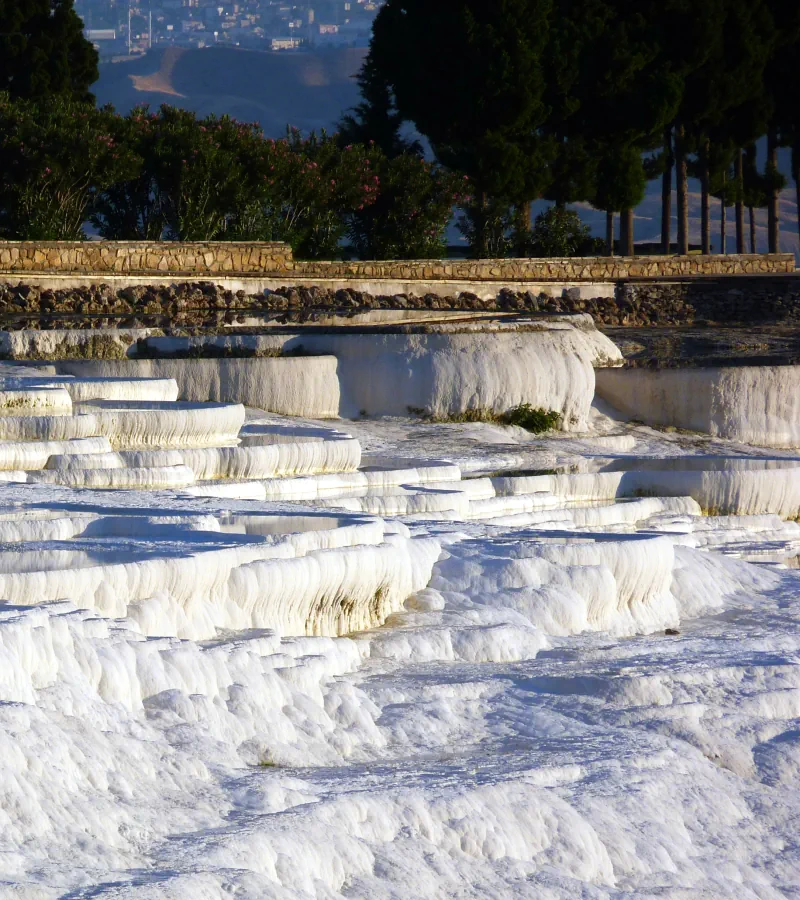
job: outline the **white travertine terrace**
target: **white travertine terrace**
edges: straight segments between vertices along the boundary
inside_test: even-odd
[[[11,391],[22,391],[30,401],[36,396],[36,389],[66,391],[72,401],[78,402],[98,399],[128,401],[172,402],[178,400],[178,385],[173,379],[163,378],[76,378],[69,376],[61,376],[45,373],[41,367],[31,368],[20,366],[9,370],[12,374],[0,374],[0,393]],[[66,411],[71,412],[71,405],[66,403]]]
[[[741,442],[777,448],[800,448],[800,366],[738,366],[706,368],[623,369],[598,371],[597,382],[598,395],[626,416],[653,425],[679,427]]]
[[[56,455],[73,455],[78,456],[111,452],[111,445],[106,437],[93,437],[52,441],[0,442],[0,470],[16,469],[31,470],[45,468],[50,457]]]
[[[79,454],[53,454],[48,458],[44,468],[48,470],[77,469],[100,469],[123,468],[127,465],[120,453],[113,451],[106,452]]]
[[[47,360],[69,358],[71,354],[82,358],[87,356],[87,347],[96,349],[98,355],[126,356],[134,351],[137,341],[145,339],[152,334],[152,329],[98,329],[87,332],[80,329],[65,329],[33,330],[26,329],[14,331],[0,331],[0,358],[20,360],[24,359]]]
[[[0,391],[0,416],[42,413],[52,415],[70,415],[72,411],[72,401],[69,392],[60,387],[43,386],[34,388],[20,390],[3,387]]]
[[[487,896],[672,896],[778,900],[800,867],[797,847],[800,575],[800,457],[630,427],[591,408],[595,363],[606,339],[566,319],[529,342],[524,331],[359,335],[303,384],[305,358],[152,360],[174,366],[174,376],[140,383],[129,373],[149,360],[98,361],[128,376],[82,377],[80,360],[69,375],[0,364],[0,386],[15,414],[0,416],[0,829],[3,889],[15,898],[116,894],[134,899],[403,897]],[[504,390],[520,401],[562,410],[569,418],[566,433],[539,435],[491,424],[430,423],[405,414],[409,398],[442,410],[500,403]],[[334,414],[360,397],[395,411],[399,417],[330,423],[280,418],[232,399],[207,403],[224,362],[228,389]],[[268,362],[292,378],[281,386],[259,384]],[[187,403],[181,378],[199,395]]]
[[[79,376],[133,379],[143,377],[172,381],[178,385],[180,399],[195,402],[205,401],[234,402],[283,415],[304,416],[324,419],[338,417],[340,408],[340,391],[336,359],[329,355],[249,359],[245,358],[133,359],[97,359],[58,362],[58,372]]]
[[[57,363],[60,373],[112,377],[142,376],[175,379],[182,399],[233,401],[285,415],[325,417],[369,415],[407,415],[412,408],[440,417],[478,408],[499,411],[524,403],[555,410],[564,416],[564,427],[574,431],[586,426],[594,391],[594,366],[620,365],[623,359],[617,347],[595,328],[589,315],[573,315],[519,324],[482,325],[468,322],[457,326],[434,324],[415,334],[401,331],[349,332],[334,328],[287,334],[144,339],[141,345],[145,352],[192,355],[203,350],[219,353],[303,353],[298,356],[239,358],[80,359]]]
[[[185,466],[137,468],[121,466],[115,466],[111,468],[69,466],[39,471],[29,475],[29,481],[33,483],[43,483],[58,484],[76,488],[125,489],[153,489],[180,488],[195,484],[194,472]]]
[[[771,513],[787,518],[796,518],[800,513],[800,467],[776,460],[763,462],[748,460],[724,459],[725,469],[699,470],[685,463],[686,468],[680,468],[680,461],[671,460],[662,470],[656,469],[517,477],[501,477],[492,479],[498,496],[555,496],[560,502],[587,503],[637,497],[661,497],[692,498],[703,510],[734,515],[747,515]]]
[[[342,397],[339,414],[355,418],[362,410],[371,415],[407,415],[410,409],[422,409],[435,416],[448,416],[473,407],[501,411],[525,402],[562,413],[567,429],[585,427],[594,391],[594,365],[620,363],[622,358],[615,346],[589,323],[565,321],[550,323],[535,331],[473,331],[412,334],[367,334],[363,335],[311,334],[301,336],[305,352],[324,352],[336,356]]]

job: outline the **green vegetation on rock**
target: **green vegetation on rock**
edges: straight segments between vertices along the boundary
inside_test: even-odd
[[[432,415],[422,408],[408,407],[408,413],[419,416],[433,423],[486,423],[500,425],[521,427],[533,433],[542,433],[560,428],[563,416],[558,412],[534,407],[527,402],[501,413],[486,408],[474,408],[448,415]]]

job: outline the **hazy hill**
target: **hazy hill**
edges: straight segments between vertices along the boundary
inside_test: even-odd
[[[191,109],[201,114],[228,114],[243,121],[258,121],[270,136],[282,136],[288,123],[305,131],[333,126],[342,111],[357,103],[358,91],[353,76],[358,72],[365,50],[356,48],[334,49],[316,52],[262,52],[223,47],[204,49],[171,49],[155,52],[137,60],[102,64],[100,79],[93,88],[99,103],[112,103],[121,113],[138,104],[147,103],[155,107],[165,102]]]
[[[223,47],[203,49],[168,49],[131,61],[104,64],[94,89],[99,103],[111,103],[123,113],[138,104],[147,103],[155,107],[165,102],[189,108],[201,114],[227,114],[244,121],[258,121],[269,136],[282,136],[288,123],[304,131],[332,127],[342,113],[359,101],[355,79],[365,52],[360,48],[302,52],[265,52]],[[636,211],[636,238],[642,241],[657,241],[660,233],[660,185],[652,182],[645,200]],[[797,209],[792,186],[782,194],[782,249],[800,253],[797,230]],[[700,215],[699,185],[690,182],[690,235],[693,243],[699,243]],[[597,234],[604,233],[604,214],[582,206],[579,211]],[[766,210],[757,211],[759,249],[766,249]],[[719,202],[712,199],[713,246],[719,249]],[[729,209],[728,250],[734,250],[733,211]],[[789,172],[788,152],[784,151],[781,160],[782,171]],[[450,240],[460,240],[454,228]]]

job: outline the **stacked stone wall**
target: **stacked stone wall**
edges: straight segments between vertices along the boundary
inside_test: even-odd
[[[604,282],[635,278],[664,278],[694,276],[773,274],[795,271],[793,254],[656,256],[601,258],[380,261],[294,261],[289,245],[278,243],[212,242],[86,242],[0,242],[0,275],[32,274],[151,275],[205,278],[216,275],[291,276],[294,281],[361,280],[509,282]]]
[[[162,242],[121,242],[88,241],[84,242],[0,242],[0,274],[35,274],[146,275],[150,274],[200,276],[228,274],[259,275],[266,272],[291,272],[293,264],[291,248],[283,243],[210,242],[202,243]]]
[[[793,254],[759,254],[753,255],[716,255],[566,258],[420,261],[342,261],[300,262],[295,263],[295,273],[317,279],[390,279],[402,281],[422,281],[443,280],[468,281],[547,282],[615,281],[632,278],[653,278],[720,275],[771,274],[793,272],[796,268]]]

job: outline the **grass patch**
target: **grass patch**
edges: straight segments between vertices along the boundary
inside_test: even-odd
[[[519,426],[533,433],[540,433],[560,428],[562,417],[558,412],[533,407],[529,404],[522,404],[504,413],[502,417],[506,424]]]
[[[432,423],[485,423],[509,426],[518,426],[532,433],[539,434],[560,428],[562,421],[562,415],[555,411],[533,406],[525,403],[501,413],[486,409],[476,408],[445,416],[435,416],[418,407],[407,407],[409,414],[419,416]]]

